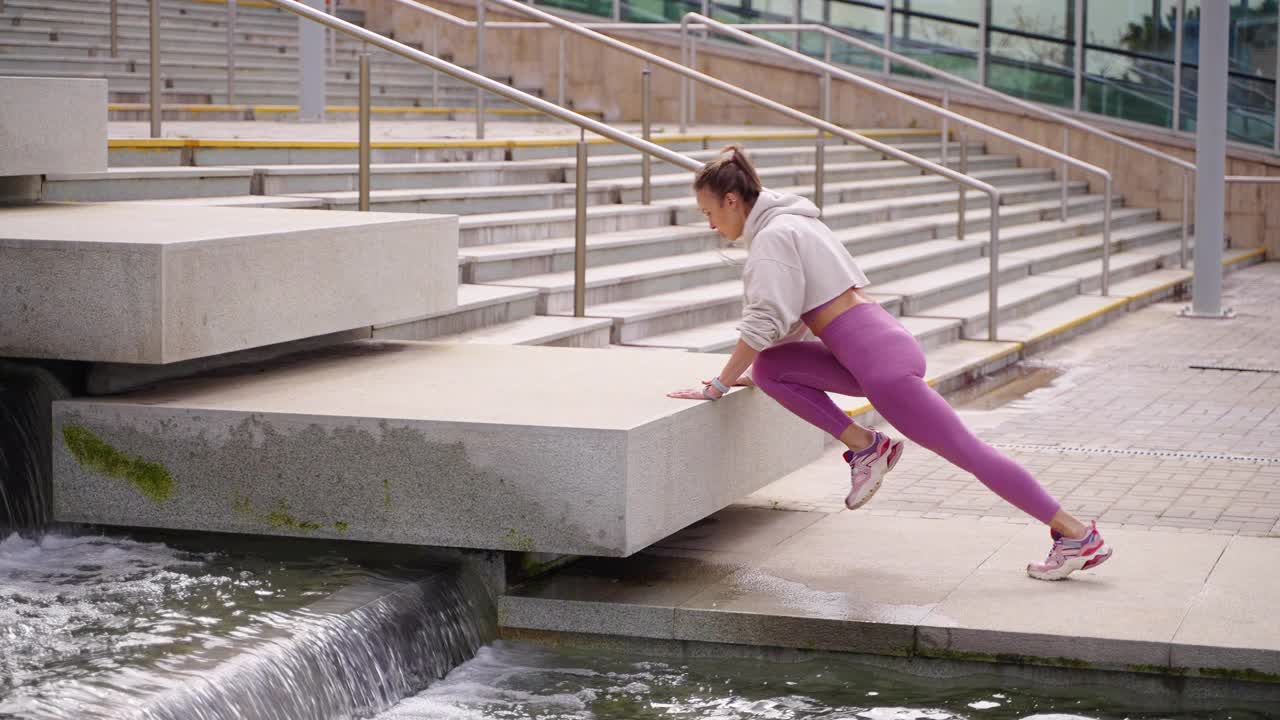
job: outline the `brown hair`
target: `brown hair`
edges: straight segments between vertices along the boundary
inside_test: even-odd
[[[730,145],[721,151],[721,156],[705,164],[698,173],[693,186],[695,191],[709,190],[720,198],[731,192],[738,194],[747,206],[753,206],[762,188],[757,172],[741,147],[736,145]]]

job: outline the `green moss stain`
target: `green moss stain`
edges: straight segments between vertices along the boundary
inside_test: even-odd
[[[534,549],[534,543],[531,537],[522,533],[515,528],[509,528],[503,539],[506,544],[513,550],[525,552],[532,552]]]
[[[282,502],[277,510],[270,513],[267,518],[268,523],[273,527],[282,528],[298,531],[311,532],[321,529],[323,525],[311,521],[298,519],[289,514],[287,505]]]
[[[995,654],[934,648],[930,648],[920,654],[927,657],[964,661],[1021,665],[1037,665],[1086,669],[1093,668],[1092,664],[1086,661],[1074,658],[1060,657],[1041,657],[1009,653],[999,653]]]
[[[1199,675],[1206,677],[1253,682],[1270,683],[1280,683],[1280,675],[1251,668],[1240,669],[1220,668],[1199,668]]]
[[[171,475],[163,465],[131,456],[113,447],[88,429],[76,424],[66,424],[63,429],[63,437],[65,445],[79,464],[89,470],[128,482],[144,496],[157,503],[162,503],[172,498],[175,483]]]
[[[253,509],[250,499],[246,496],[237,495],[233,499],[233,511],[240,515],[253,516]]]
[[[382,481],[384,496],[384,509],[390,510],[392,506],[389,480],[385,478]]]
[[[336,521],[333,526],[336,532],[343,533],[347,532],[349,526],[347,522],[343,521]]]

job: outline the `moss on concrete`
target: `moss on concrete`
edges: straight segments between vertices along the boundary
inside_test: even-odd
[[[343,521],[336,521],[334,524],[334,530],[340,533],[345,533],[349,528],[348,522]]]
[[[1250,668],[1241,669],[1221,668],[1199,668],[1199,675],[1206,677],[1252,682],[1273,683],[1280,683],[1280,674],[1271,673]]]
[[[270,513],[267,519],[269,524],[273,527],[305,532],[312,532],[322,528],[321,524],[311,521],[298,519],[289,514],[287,507],[282,504],[280,508]]]
[[[1074,658],[1060,657],[1042,657],[1009,653],[983,653],[934,648],[922,652],[921,656],[965,661],[1026,665],[1039,665],[1088,669],[1093,668],[1092,664],[1086,661]]]
[[[531,536],[526,535],[515,528],[509,528],[503,539],[504,542],[509,545],[510,549],[525,552],[530,552],[535,551],[534,542]]]
[[[161,504],[172,497],[175,483],[170,473],[163,465],[131,456],[115,448],[83,426],[69,423],[63,427],[63,437],[66,447],[79,464],[86,469],[131,483],[144,497]]]

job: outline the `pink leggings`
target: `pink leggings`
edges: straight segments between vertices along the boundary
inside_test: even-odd
[[[789,410],[838,438],[853,422],[824,392],[868,398],[877,411],[903,435],[973,475],[999,496],[1046,525],[1061,507],[1026,469],[976,437],[941,396],[924,381],[925,359],[922,349],[911,334],[877,303],[860,304],[841,314],[822,331],[821,342],[792,342],[770,348],[758,355],[751,374],[756,385]]]

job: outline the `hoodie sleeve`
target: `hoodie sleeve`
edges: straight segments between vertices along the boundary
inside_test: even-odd
[[[738,329],[744,342],[757,351],[762,351],[787,335],[801,316],[804,294],[804,278],[798,257],[790,258],[785,250],[785,243],[769,243],[769,254],[754,258],[744,268],[745,307],[743,317]],[[759,237],[755,240],[760,246],[764,237]]]

